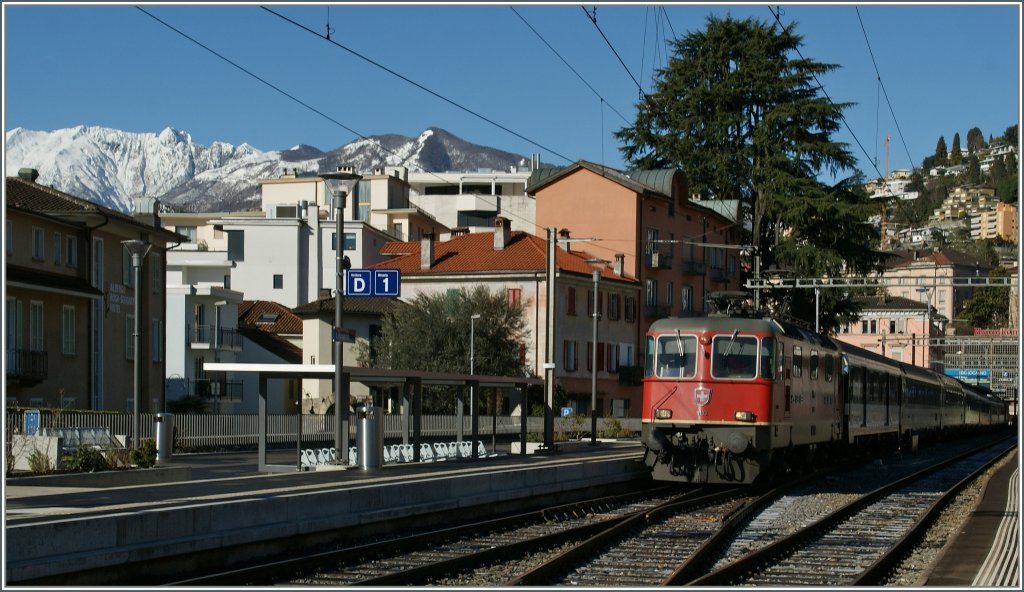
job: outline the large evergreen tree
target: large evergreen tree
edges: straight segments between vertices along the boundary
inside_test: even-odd
[[[962,161],[962,154],[960,144],[960,137],[958,131],[954,135],[953,140],[952,147],[949,159],[950,164],[960,164]]]
[[[639,168],[679,167],[686,173],[691,191],[709,198],[740,200],[744,227],[761,255],[761,270],[777,264],[803,276],[837,276],[845,272],[864,273],[880,264],[879,255],[869,247],[879,234],[865,222],[878,206],[869,203],[860,174],[844,179],[839,174],[852,171],[856,160],[844,144],[831,139],[840,128],[842,112],[850,103],[834,103],[821,93],[816,78],[838,67],[796,56],[802,40],[791,25],[780,30],[758,20],[708,17],[704,31],[693,32],[675,42],[674,53],[666,67],[658,71],[654,91],[639,103],[635,124],[617,131],[625,158]],[[813,293],[798,290],[778,297],[793,300],[792,308],[811,320],[814,306],[795,306],[799,301],[813,302]],[[832,186],[818,180],[825,174],[839,180]],[[837,301],[823,304],[838,311]]]
[[[972,127],[967,134],[967,147],[969,153],[975,153],[985,147],[985,142],[984,135],[978,127]]]
[[[1008,322],[1009,302],[1009,287],[987,286],[975,289],[973,296],[965,301],[959,317],[963,320],[969,321],[973,326],[981,328],[999,328],[1006,327]],[[995,267],[989,275],[990,278],[1005,278],[1009,275],[1005,268]]]
[[[946,164],[948,159],[948,155],[947,146],[945,141],[944,136],[940,136],[936,146],[935,154],[936,160],[936,164],[942,165]]]
[[[972,184],[977,184],[981,182],[981,176],[980,163],[977,154],[972,152],[969,157],[968,162],[968,166],[966,176],[967,183]]]
[[[1018,123],[1008,127],[1004,132],[1002,137],[1008,144],[1012,146],[1016,146],[1018,142]]]

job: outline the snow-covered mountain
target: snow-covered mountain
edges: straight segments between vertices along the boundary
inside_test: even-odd
[[[36,168],[40,174],[38,182],[122,212],[130,212],[135,197],[152,197],[173,208],[185,211],[227,211],[259,207],[258,180],[278,177],[285,168],[308,172],[334,171],[341,164],[351,164],[360,172],[385,165],[403,165],[414,171],[434,172],[487,169],[505,170],[524,161],[523,156],[471,144],[439,128],[429,128],[415,138],[389,134],[361,139],[326,153],[307,144],[280,151],[261,151],[245,143],[238,146],[217,142],[208,147],[194,143],[189,133],[168,128],[157,134],[128,132],[108,128],[80,126],[47,132],[16,128],[5,133],[5,164],[8,176],[23,168]]]

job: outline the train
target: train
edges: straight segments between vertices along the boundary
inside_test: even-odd
[[[956,432],[1006,424],[1009,420],[1007,404],[983,387],[969,385],[942,373],[896,361],[772,317],[723,315],[660,319],[651,324],[646,336],[643,386],[642,433],[645,463],[655,480],[690,483],[749,484],[772,475],[834,460],[854,448],[896,449],[916,445],[921,438],[944,437]]]

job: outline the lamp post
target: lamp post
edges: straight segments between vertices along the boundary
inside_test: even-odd
[[[479,314],[472,314],[470,317],[470,327],[471,331],[470,338],[470,367],[469,375],[474,375],[475,334],[474,331],[474,322],[482,316]],[[476,409],[475,388],[471,383],[470,390],[470,409],[471,417],[476,417]]]
[[[335,403],[335,448],[339,456],[339,462],[344,466],[349,465],[349,389],[344,380],[343,365],[343,349],[342,332],[344,324],[344,270],[348,268],[344,254],[344,215],[349,186],[362,177],[349,170],[343,170],[340,166],[337,172],[320,174],[328,189],[330,180],[343,181],[343,188],[334,192],[334,200],[336,232],[335,325],[332,331],[335,365],[334,381]]]
[[[135,293],[133,310],[134,314],[133,333],[133,406],[132,429],[132,449],[140,449],[139,437],[140,431],[140,398],[141,376],[140,353],[140,327],[141,305],[141,271],[142,261],[149,251],[152,245],[148,241],[140,240],[124,240],[122,244],[131,257],[134,274],[134,285]]]
[[[602,268],[608,262],[602,259],[592,258],[584,261],[592,266],[593,295],[592,304],[592,356],[591,363],[592,367],[591,386],[591,445],[597,445],[597,396],[596,380],[597,368],[597,353],[598,347],[597,342],[599,313],[598,309],[599,297],[599,286]]]

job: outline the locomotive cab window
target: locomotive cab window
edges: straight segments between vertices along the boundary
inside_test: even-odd
[[[770,380],[774,379],[775,361],[775,353],[776,343],[774,338],[767,337],[762,339],[761,352],[761,377]]]
[[[792,377],[797,378],[802,376],[802,348],[799,346],[793,346],[792,359],[793,364],[792,369]]]
[[[694,377],[696,373],[696,361],[697,341],[695,336],[669,335],[662,335],[657,338],[656,355],[657,377],[688,378]]]
[[[810,375],[811,379],[816,380],[818,379],[819,357],[819,353],[815,350],[811,350],[810,357]]]
[[[752,379],[756,378],[757,366],[758,342],[755,336],[739,336],[737,331],[730,335],[719,335],[714,338],[712,344],[712,377],[717,378]]]

